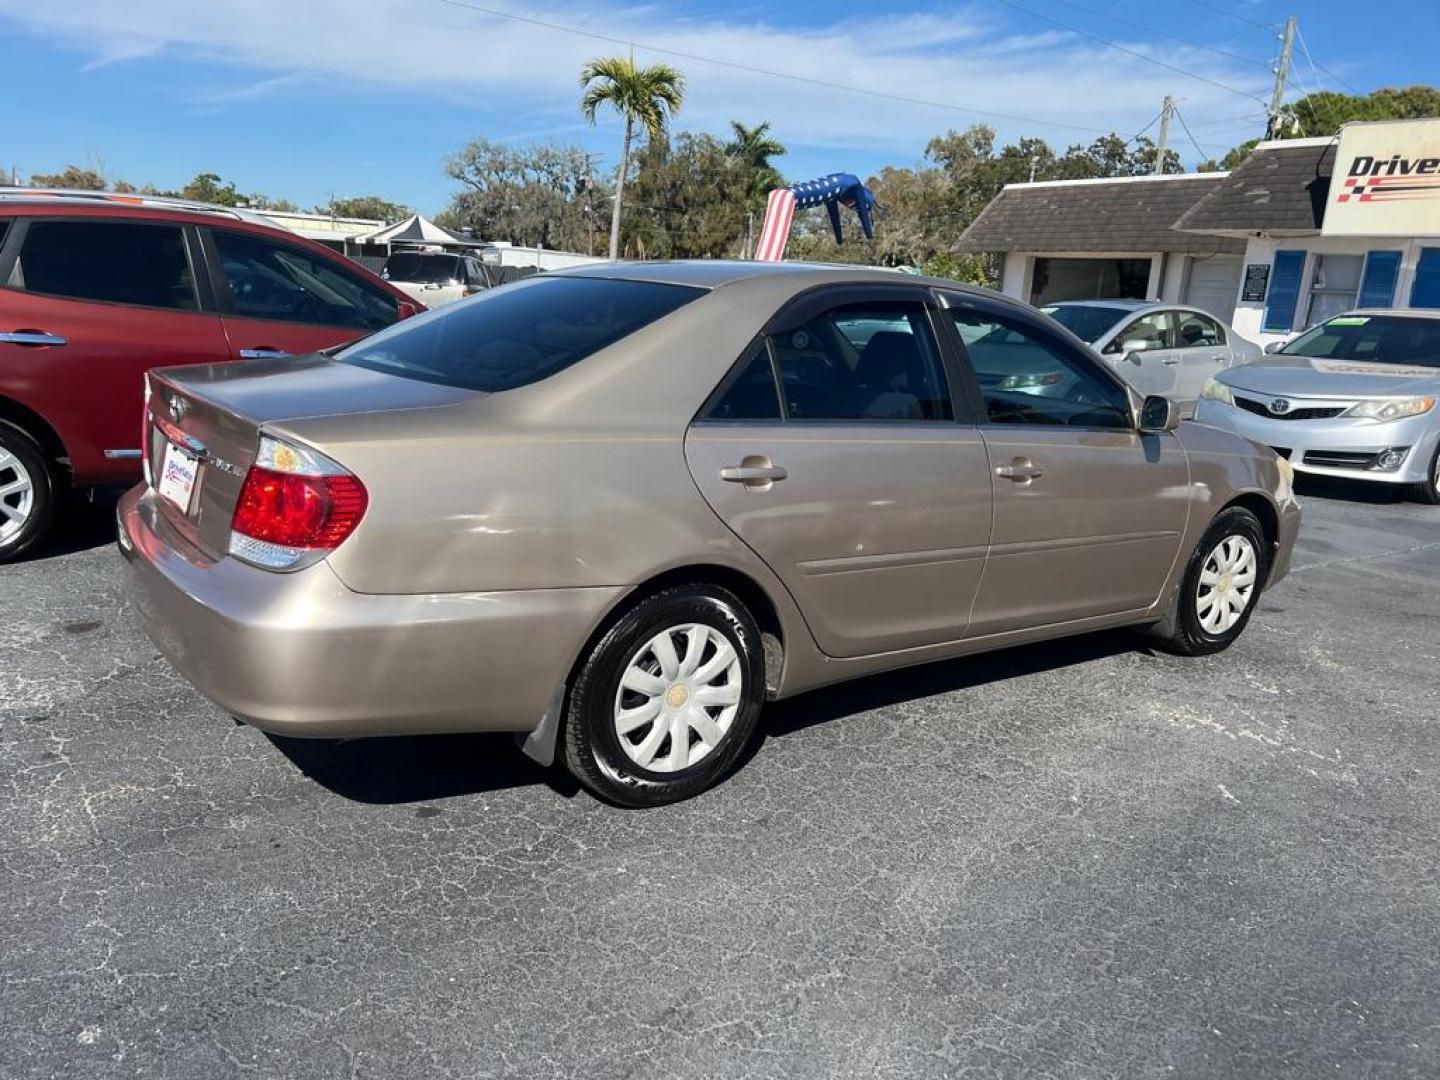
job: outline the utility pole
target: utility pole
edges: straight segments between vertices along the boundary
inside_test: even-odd
[[[1163,174],[1168,143],[1169,124],[1175,108],[1175,102],[1172,96],[1166,95],[1163,100],[1156,145],[1156,157],[1153,172],[1157,175]]]
[[[1275,83],[1268,111],[1267,139],[1277,138],[1281,133],[1284,123],[1282,108],[1297,30],[1297,16],[1291,15],[1287,19],[1283,33],[1281,52],[1275,71]]]

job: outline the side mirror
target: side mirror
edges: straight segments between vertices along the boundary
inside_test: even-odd
[[[1273,355],[1280,352],[1287,342],[1282,341],[1278,342],[1271,342],[1265,345],[1263,350],[1265,354]]]
[[[1123,355],[1127,355],[1132,353],[1145,351],[1149,348],[1149,343],[1146,339],[1140,338],[1132,338],[1124,341],[1121,345],[1120,350]]]
[[[1169,398],[1158,395],[1150,395],[1145,397],[1140,410],[1139,429],[1142,433],[1156,434],[1175,431],[1179,426],[1181,421],[1180,408]]]

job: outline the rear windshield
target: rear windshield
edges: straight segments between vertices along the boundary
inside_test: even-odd
[[[454,255],[411,253],[401,253],[388,256],[381,275],[387,280],[410,283],[447,284],[457,280],[459,275],[459,259]]]
[[[1339,316],[1312,329],[1284,347],[1280,352],[1289,355],[1440,368],[1440,318],[1393,316],[1357,316]]]
[[[1086,305],[1062,305],[1044,306],[1041,311],[1052,318],[1084,341],[1092,344],[1112,328],[1128,313],[1126,309]]]
[[[398,324],[335,354],[342,361],[384,372],[469,389],[496,392],[522,386],[550,376],[664,316],[703,294],[705,290],[666,284],[580,277],[538,277],[485,292],[471,299]]]

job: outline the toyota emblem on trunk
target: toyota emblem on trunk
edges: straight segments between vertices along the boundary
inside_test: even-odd
[[[188,404],[184,399],[177,397],[171,397],[168,403],[168,410],[173,420],[177,422],[181,421],[188,410]]]
[[[1269,407],[1270,411],[1275,414],[1284,414],[1289,412],[1291,408],[1291,404],[1287,399],[1281,398],[1276,398],[1270,402]]]

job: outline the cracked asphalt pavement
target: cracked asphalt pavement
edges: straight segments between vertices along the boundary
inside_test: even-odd
[[[299,744],[237,726],[169,669],[133,624],[106,505],[76,513],[58,542],[0,575],[0,1077],[425,1077],[1306,1077],[1435,1076],[1440,1038],[1440,511],[1352,488],[1310,485],[1294,574],[1265,597],[1246,635],[1226,655],[1195,661],[1154,653],[1129,633],[1103,634],[914,670],[818,692],[769,710],[763,746],[727,784],[685,805],[644,812],[615,811],[524,760],[504,736]]]

